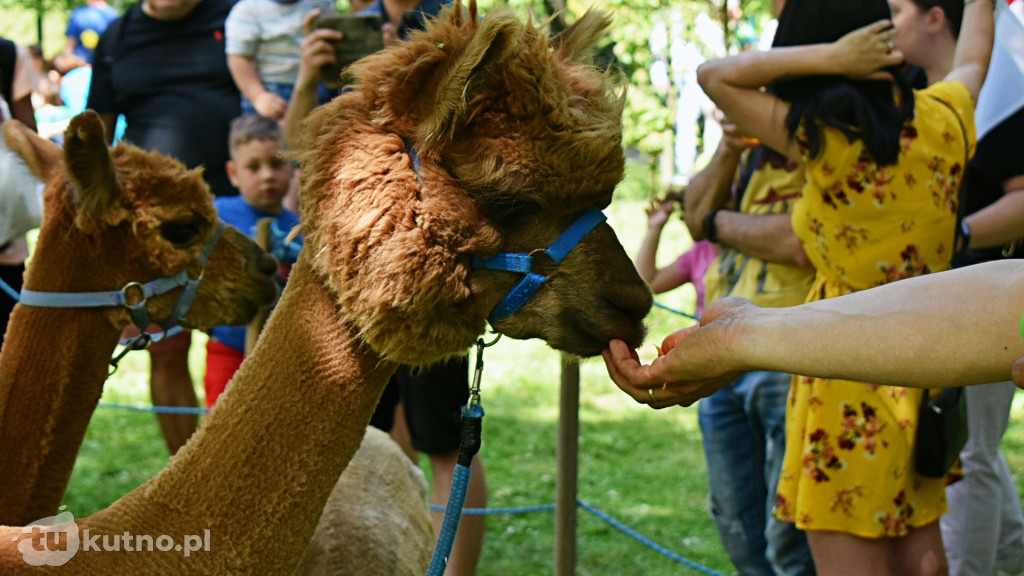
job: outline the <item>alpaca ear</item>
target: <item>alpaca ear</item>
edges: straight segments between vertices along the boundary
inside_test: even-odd
[[[104,127],[100,118],[95,112],[88,110],[72,119],[65,132],[64,159],[67,171],[76,190],[81,213],[99,221],[104,220],[120,195],[120,189],[115,175],[113,162],[107,145]]]
[[[429,146],[451,138],[467,106],[478,90],[477,86],[483,76],[492,65],[501,64],[513,55],[519,37],[522,32],[523,25],[510,10],[496,10],[485,17],[466,46],[456,58],[440,83],[430,118],[419,126],[419,141]],[[470,5],[470,26],[474,25],[476,15],[475,2]],[[461,10],[457,9],[455,18],[462,19]]]
[[[18,120],[9,120],[3,124],[3,136],[7,147],[21,158],[33,174],[40,180],[45,182],[59,164],[61,157],[61,149],[57,144],[41,137]]]
[[[565,58],[571,61],[590,63],[593,59],[594,48],[612,22],[611,17],[603,12],[591,10],[587,12],[572,25],[553,38],[552,42],[556,50]]]

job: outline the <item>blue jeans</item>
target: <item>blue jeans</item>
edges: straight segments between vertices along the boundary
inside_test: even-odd
[[[772,515],[785,448],[785,413],[792,376],[786,373],[759,371],[747,373],[709,397],[700,401],[698,412],[706,459],[709,484],[709,510],[716,523],[719,535],[733,565],[743,576],[791,576],[816,574],[805,534],[791,523],[779,521]]]

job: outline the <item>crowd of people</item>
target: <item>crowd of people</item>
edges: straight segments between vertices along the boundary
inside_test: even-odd
[[[621,342],[611,342],[604,356],[611,379],[629,396],[656,409],[696,403],[707,465],[710,511],[729,559],[743,575],[931,575],[980,576],[1024,574],[1024,515],[1000,445],[1016,386],[1024,383],[1024,289],[1024,267],[1015,258],[1024,232],[1024,106],[1008,112],[977,140],[974,121],[994,45],[993,0],[771,0],[778,26],[771,48],[708,61],[698,72],[699,84],[719,108],[723,137],[707,165],[689,178],[685,189],[652,201],[636,267],[656,293],[693,283],[700,324],[670,335],[649,365]],[[285,281],[302,243],[287,233],[298,224],[297,167],[283,153],[301,141],[303,119],[339,89],[323,75],[344,33],[314,26],[317,17],[337,10],[330,0],[143,0],[120,15],[102,0],[91,0],[70,14],[65,48],[53,61],[0,39],[0,113],[35,128],[41,109],[63,106],[69,115],[90,107],[101,115],[111,144],[121,139],[201,168],[223,220],[255,238],[263,225]],[[432,502],[445,505],[459,446],[459,410],[469,396],[467,357],[426,370],[399,369],[370,424],[392,432],[414,460],[425,453],[433,469]],[[915,469],[915,433],[926,388],[966,387],[969,435],[957,465],[938,477]],[[150,345],[150,383],[154,405],[193,406],[199,403],[187,360],[192,339],[188,332]],[[206,404],[212,407],[246,354],[246,328],[222,327],[210,330],[204,383]],[[379,0],[350,7],[380,17],[383,43],[400,42],[445,4],[442,0]],[[481,554],[484,516],[464,517],[447,574],[473,574]],[[696,243],[667,266],[656,266],[662,229],[678,209]],[[0,277],[17,289],[28,253],[23,237],[0,245]],[[160,414],[161,430],[172,454],[185,444],[198,423],[194,415]],[[480,456],[474,459],[466,506],[482,509],[487,503],[486,478]],[[0,322],[5,322],[13,300],[0,303]]]
[[[789,1],[773,3],[780,16],[772,49],[709,61],[697,72],[702,88],[724,114],[725,139],[706,168],[692,178],[685,192],[685,219],[694,239],[714,242],[720,254],[704,276],[707,308],[699,324],[668,336],[650,365],[618,341],[604,353],[610,376],[630,397],[658,409],[700,400],[698,411],[707,454],[711,511],[731,560],[742,574],[1016,574],[1024,572],[1024,523],[1018,498],[999,445],[1007,424],[1014,385],[1024,374],[1024,341],[1018,333],[1020,268],[1013,258],[1024,231],[1024,214],[1019,208],[1023,166],[1019,101],[975,143],[975,109],[989,116],[992,98],[979,102],[993,47],[995,5],[985,0]],[[925,389],[978,385],[967,389],[968,435],[958,463],[941,474],[922,471],[915,456],[929,440],[916,435]],[[804,552],[779,544],[776,520],[805,533],[813,563],[796,568]],[[781,389],[776,406],[786,421],[778,437],[764,441],[765,401]],[[771,196],[748,200],[760,187],[758,167],[796,175],[788,187],[782,179],[770,183]],[[749,476],[752,463],[769,484],[767,516],[754,514],[765,495],[757,482],[729,483]],[[758,380],[744,395],[739,387],[765,370],[789,372],[777,386]],[[780,437],[785,448],[780,470],[767,465]],[[733,425],[740,430],[730,443],[718,441]],[[784,301],[787,286],[797,291],[797,301]],[[949,323],[949,311],[956,308],[959,321]],[[728,505],[748,498],[738,511]]]

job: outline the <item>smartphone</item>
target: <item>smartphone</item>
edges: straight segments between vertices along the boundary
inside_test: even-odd
[[[325,65],[322,70],[322,80],[325,85],[336,88],[342,85],[342,72],[349,65],[365,56],[384,48],[382,30],[383,20],[380,14],[341,13],[333,12],[318,15],[313,23],[313,28],[328,28],[340,31],[343,35],[342,39],[333,43],[336,56],[336,63],[332,65]]]

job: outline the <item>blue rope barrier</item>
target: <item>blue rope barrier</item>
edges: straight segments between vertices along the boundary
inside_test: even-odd
[[[658,544],[589,504],[583,501],[578,499],[577,505],[608,524],[674,561],[701,573],[713,576],[726,576],[726,575],[703,566],[685,558]]]
[[[699,322],[700,318],[699,316],[678,310],[659,303],[655,301],[652,306],[663,309],[676,314]]]
[[[555,510],[555,504],[540,505],[516,507],[508,507],[502,508],[498,507],[492,508],[463,508],[462,515],[475,515],[479,516],[492,515],[514,515],[538,512],[551,512]],[[430,503],[430,510],[436,512],[442,512],[446,510],[446,506]]]
[[[99,403],[98,407],[102,408],[115,409],[134,412],[144,412],[162,414],[179,414],[204,415],[208,413],[209,409],[198,407],[168,406],[136,406],[108,403]]]
[[[726,576],[726,575],[694,562],[660,545],[593,506],[583,501],[578,499],[576,504],[581,508],[648,547],[672,560],[698,572],[712,576]],[[520,514],[538,512],[550,512],[555,510],[555,504],[504,508],[463,508],[462,515],[485,515]],[[433,511],[445,511],[446,507],[436,504],[431,504],[429,508]]]

